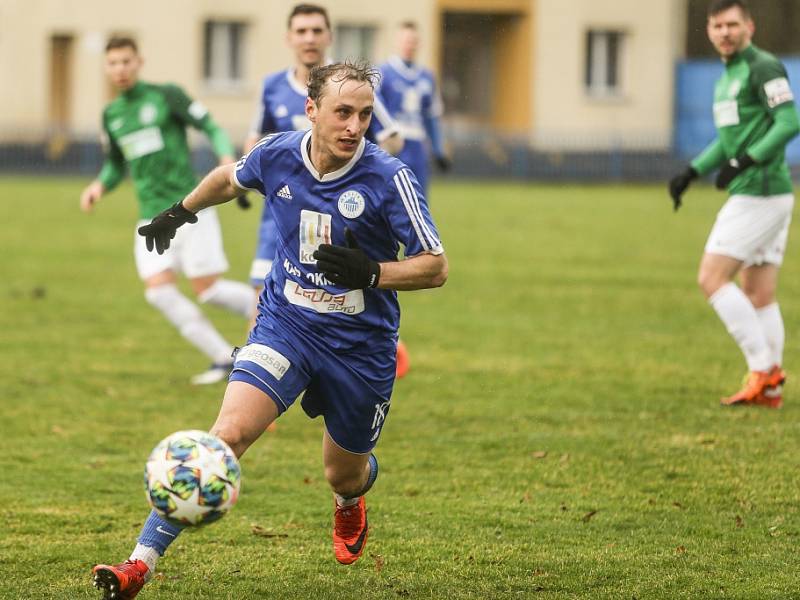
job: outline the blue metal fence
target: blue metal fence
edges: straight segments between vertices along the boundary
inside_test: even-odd
[[[716,135],[713,121],[712,108],[714,84],[722,73],[723,65],[719,60],[691,60],[678,63],[676,72],[674,153],[686,161],[701,152]],[[800,99],[800,57],[781,57],[787,70],[791,86],[794,92],[796,99]],[[793,165],[800,165],[800,138],[796,138],[787,148],[787,161]]]

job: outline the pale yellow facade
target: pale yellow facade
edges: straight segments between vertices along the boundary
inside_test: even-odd
[[[53,95],[65,95],[69,131],[80,136],[98,133],[101,111],[110,96],[103,69],[104,45],[113,33],[130,33],[137,41],[145,61],[141,78],[153,82],[175,82],[208,107],[216,120],[229,131],[234,141],[240,142],[246,134],[254,111],[264,75],[287,67],[293,59],[285,44],[286,22],[290,10],[297,2],[286,0],[137,0],[126,2],[99,0],[0,0],[0,81],[4,82],[0,102],[0,140],[39,138],[50,130]],[[355,0],[339,0],[327,4],[333,27],[341,24],[375,27],[374,52],[376,59],[382,59],[392,53],[397,23],[411,17],[418,21],[424,42],[420,50],[420,59],[425,62],[432,58],[431,31],[433,4],[428,0],[405,0],[401,3],[366,3]],[[209,20],[245,22],[242,63],[244,70],[241,84],[226,86],[210,85],[203,76],[203,51],[204,23]],[[51,41],[54,35],[71,37],[71,55],[67,58],[69,83],[60,90],[53,90],[53,63]]]
[[[335,32],[341,25],[372,28],[372,58],[380,62],[392,53],[397,23],[407,19],[417,21],[421,35],[420,63],[430,65],[444,81],[448,78],[447,39],[463,35],[454,25],[491,28],[479,43],[477,58],[492,55],[462,69],[468,79],[474,69],[477,83],[447,88],[460,99],[460,110],[451,110],[445,95],[446,123],[451,133],[464,135],[509,134],[540,149],[668,148],[672,136],[675,62],[681,57],[685,43],[686,0],[412,0],[366,3],[359,0],[339,0],[327,3]],[[206,105],[236,143],[242,142],[253,118],[263,76],[290,65],[291,55],[285,44],[286,19],[294,0],[140,0],[133,2],[93,0],[0,0],[0,79],[4,82],[0,102],[0,141],[46,139],[57,128],[82,139],[98,135],[101,110],[111,95],[103,70],[104,44],[113,33],[131,34],[138,41],[145,63],[141,77],[152,82],[175,82]],[[244,23],[240,61],[242,73],[235,83],[211,83],[203,73],[205,25],[209,21]],[[618,43],[614,90],[600,94],[587,88],[587,36],[589,31],[614,32]],[[483,94],[482,109],[470,110],[474,91]]]
[[[669,147],[673,126],[675,61],[682,57],[685,44],[686,4],[685,0],[534,0],[536,11],[534,39],[535,73],[531,80],[533,109],[532,138],[536,146],[569,149],[618,147],[644,149]],[[585,83],[586,35],[588,30],[617,31],[622,32],[619,93],[593,96],[587,92]]]

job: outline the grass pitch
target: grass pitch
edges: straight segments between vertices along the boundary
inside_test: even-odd
[[[321,425],[295,407],[243,457],[243,492],[239,504],[220,523],[183,535],[163,560],[141,599],[360,598],[798,598],[797,590],[799,399],[792,377],[800,354],[800,265],[798,231],[791,233],[780,295],[788,336],[785,362],[791,378],[783,411],[719,409],[718,398],[735,390],[746,367],[738,351],[694,285],[696,266],[722,195],[702,186],[690,189],[682,212],[673,215],[664,186],[554,187],[444,182],[433,188],[433,209],[451,262],[450,280],[442,290],[402,294],[404,338],[411,352],[412,371],[396,385],[391,413],[377,450],[383,471],[368,500],[372,530],[364,558],[349,568],[335,563],[330,546],[331,499],[321,471]],[[131,258],[135,204],[130,186],[104,199],[95,215],[85,216],[77,208],[82,179],[0,179],[3,284],[0,294],[0,403],[0,598],[97,598],[89,581],[92,564],[126,559],[147,511],[141,480],[144,460],[153,445],[172,430],[208,427],[214,419],[224,386],[193,388],[186,381],[207,363],[144,300]],[[258,216],[229,206],[220,210],[233,277],[246,279]],[[221,311],[205,310],[234,344],[244,340],[244,324]]]

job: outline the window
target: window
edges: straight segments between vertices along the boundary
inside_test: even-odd
[[[246,24],[241,22],[227,21],[206,21],[204,31],[204,68],[203,72],[206,83],[214,87],[225,88],[236,87],[244,84],[244,69],[243,60],[244,38]]]
[[[585,83],[587,91],[591,96],[613,96],[621,94],[621,77],[622,55],[624,43],[624,35],[622,31],[606,30],[589,30],[587,33]]]
[[[337,60],[343,60],[348,59],[352,60],[361,59],[373,62],[376,30],[375,26],[341,25],[337,25],[335,30],[334,41],[334,55]]]

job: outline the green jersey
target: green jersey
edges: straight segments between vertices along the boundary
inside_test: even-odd
[[[106,159],[98,178],[108,191],[112,189],[123,179],[126,164],[134,183],[139,201],[141,219],[149,219],[183,198],[194,188],[197,182],[191,163],[186,134],[186,125],[200,129],[208,135],[217,156],[233,156],[233,148],[228,137],[214,122],[208,112],[200,103],[189,98],[181,88],[172,84],[160,85],[138,82],[110,103],[104,110],[102,124],[107,143]]]
[[[751,45],[730,58],[725,65],[725,70],[715,87],[713,111],[718,137],[690,164],[702,176],[716,169],[729,160],[746,154],[757,163],[745,170],[730,183],[728,193],[761,196],[791,193],[792,185],[789,169],[785,160],[785,146],[800,130],[800,126],[785,68],[775,56]]]

